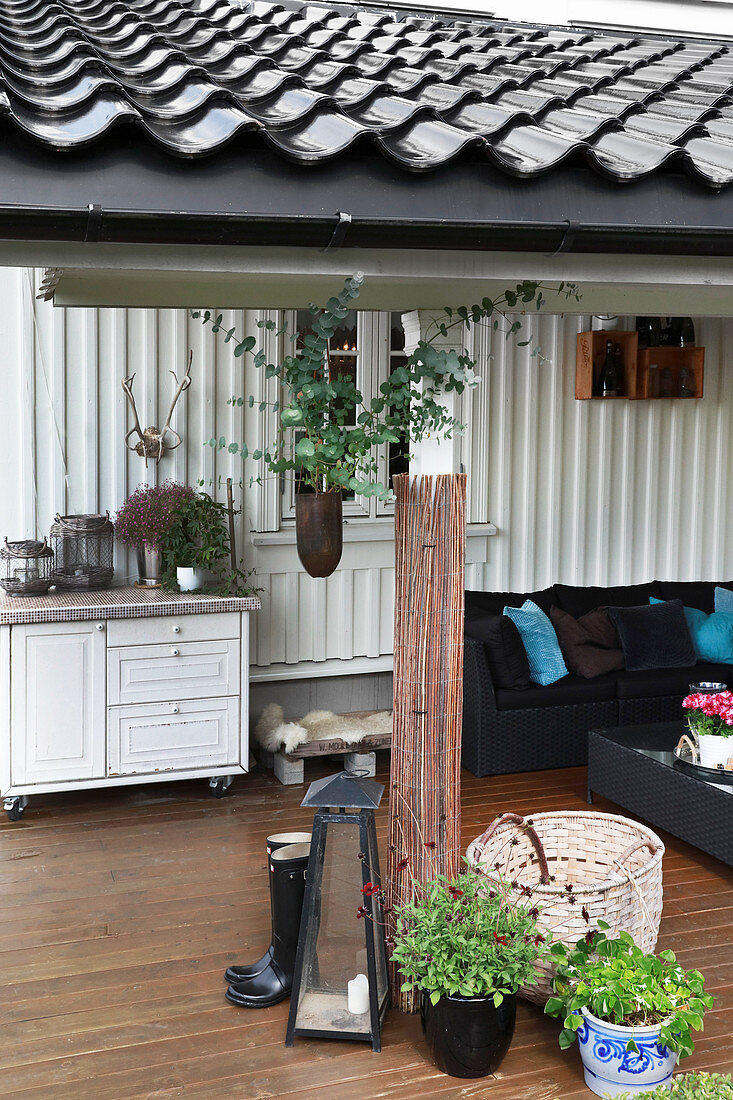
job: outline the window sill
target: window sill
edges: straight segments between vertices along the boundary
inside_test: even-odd
[[[394,537],[394,521],[392,517],[385,517],[384,519],[367,521],[350,518],[344,519],[343,538],[344,543],[392,541]],[[296,541],[295,525],[270,532],[250,532],[250,542],[256,546],[278,545],[282,546],[295,545]],[[467,538],[492,536],[497,534],[497,528],[490,522],[480,524],[468,524],[466,532]]]

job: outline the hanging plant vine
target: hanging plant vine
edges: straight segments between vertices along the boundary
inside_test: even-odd
[[[310,304],[311,331],[288,333],[286,322],[279,327],[271,319],[259,320],[256,326],[288,339],[293,350],[272,363],[253,335],[239,338],[234,328],[224,328],[222,314],[196,310],[191,315],[233,344],[234,357],[252,356],[255,367],[264,370],[266,378],[278,378],[283,397],[271,406],[279,415],[280,431],[268,447],[251,449],[247,443],[227,440],[224,435],[208,440],[211,447],[257,461],[263,459],[268,471],[280,477],[291,470],[307,488],[317,493],[350,490],[362,496],[392,499],[391,489],[378,479],[377,448],[384,443],[416,443],[437,432],[448,438],[465,427],[448,413],[438,397],[442,391],[461,393],[479,384],[474,360],[466,350],[443,347],[439,343],[456,326],[488,325],[495,331],[503,330],[507,339],[519,335],[523,322],[509,313],[543,308],[545,291],[553,291],[567,299],[580,299],[575,283],[561,283],[554,288],[535,281],[522,281],[493,299],[486,297],[471,306],[446,307],[431,323],[425,338],[420,340],[403,365],[398,366],[381,385],[378,394],[367,401],[353,380],[340,377],[331,367],[331,339],[359,296],[364,277],[359,271],[347,279],[342,289],[321,308]],[[229,405],[255,407],[254,395],[231,397]],[[268,401],[258,403],[260,414],[269,409]],[[530,338],[517,340],[517,346],[531,346]],[[297,437],[294,447],[288,429],[295,430]],[[529,354],[538,355],[537,346]]]

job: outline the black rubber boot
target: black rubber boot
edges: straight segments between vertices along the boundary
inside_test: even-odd
[[[270,856],[271,873],[270,878],[273,934],[269,961],[263,970],[248,979],[231,984],[226,991],[227,1001],[240,1007],[263,1008],[277,1004],[291,993],[305,885],[305,875],[310,849],[309,843],[287,845]]]
[[[270,883],[271,921],[274,935],[275,920],[274,913],[273,888],[273,864],[271,858],[273,853],[288,845],[299,844],[310,844],[311,834],[304,832],[284,832],[270,835],[266,840]],[[252,964],[240,966],[235,964],[227,968],[225,972],[225,979],[229,984],[245,981],[259,974],[269,965],[272,958],[273,942],[261,958]],[[298,924],[299,926],[300,913],[298,913]]]

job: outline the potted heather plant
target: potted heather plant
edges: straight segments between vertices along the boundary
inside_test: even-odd
[[[697,745],[700,765],[713,769],[726,767],[733,753],[733,692],[725,690],[714,694],[699,693],[688,695],[683,701],[683,706],[688,712],[687,716],[688,726]]]
[[[511,904],[509,884],[488,884],[483,873],[470,868],[450,881],[442,876],[422,884],[414,883],[412,900],[396,908],[392,958],[405,979],[402,990],[420,990],[422,1028],[436,1065],[443,1072],[459,1078],[478,1078],[494,1072],[506,1054],[514,1032],[517,990],[536,981],[536,960],[549,950],[536,925],[537,910]]]
[[[698,970],[684,971],[670,950],[657,955],[644,953],[627,931],[610,940],[604,933],[609,927],[600,921],[601,931],[590,932],[571,949],[558,942],[550,950],[557,964],[553,986],[556,994],[546,1002],[545,1013],[564,1019],[558,1042],[564,1050],[577,1038],[587,1087],[599,1097],[617,1096],[627,1090],[650,1094],[661,1085],[668,1089],[678,1058],[691,1054],[694,1048],[691,1032],[702,1030],[704,1012],[713,1004],[712,997],[704,991],[704,977]]]
[[[161,580],[162,562],[162,545],[165,537],[185,505],[195,498],[195,491],[188,486],[168,480],[157,486],[139,485],[125,501],[114,518],[115,534],[124,543],[137,553],[138,583],[145,586],[158,586]]]

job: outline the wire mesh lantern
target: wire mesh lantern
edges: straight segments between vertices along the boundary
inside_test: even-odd
[[[26,595],[41,595],[47,593],[53,582],[52,575],[53,553],[46,541],[26,540],[9,542],[6,537],[5,544],[0,550],[0,585],[8,594],[21,596]]]
[[[389,991],[379,864],[374,813],[384,789],[383,785],[347,772],[312,783],[301,805],[318,807],[315,815],[285,1045],[292,1046],[295,1036],[325,1037],[369,1041],[375,1051],[381,1050],[381,1026],[387,1005]]]
[[[109,586],[113,577],[113,551],[114,529],[108,513],[104,515],[77,515],[63,516],[57,515],[50,531],[51,543],[54,555],[53,581],[59,588],[74,589],[97,589]]]

